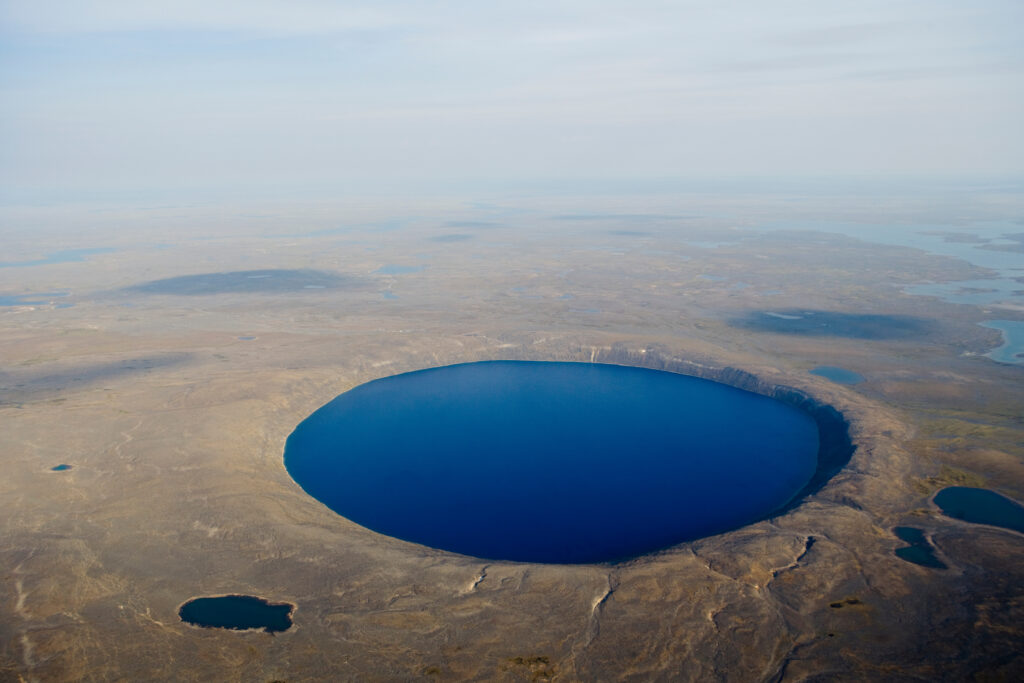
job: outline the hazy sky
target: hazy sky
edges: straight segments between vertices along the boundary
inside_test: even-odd
[[[579,0],[454,1],[176,0],[0,0],[0,201],[58,201],[83,195],[213,190],[278,193],[367,189],[574,179],[634,180],[688,177],[847,174],[1020,174],[1024,169],[1024,8],[1022,0],[774,0],[623,1]]]

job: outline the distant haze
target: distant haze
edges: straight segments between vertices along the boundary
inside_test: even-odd
[[[0,203],[57,202],[97,194],[124,196],[223,190],[255,197],[314,191],[330,194],[488,183],[589,179],[604,182],[710,176],[926,175],[1020,174],[1024,169],[1024,1],[945,2],[933,0],[632,1],[400,2],[264,1],[0,0]]]

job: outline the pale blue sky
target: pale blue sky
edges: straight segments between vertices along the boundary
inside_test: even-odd
[[[0,0],[0,202],[57,201],[96,194],[110,197],[219,191],[275,195],[471,187],[476,184],[749,176],[1022,174],[1024,160],[1024,3],[1019,0],[695,1],[398,2],[83,0]]]

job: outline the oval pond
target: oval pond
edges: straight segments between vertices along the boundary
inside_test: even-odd
[[[183,622],[207,628],[222,628],[236,630],[260,629],[270,632],[280,632],[289,629],[292,625],[291,615],[295,607],[288,603],[272,603],[259,597],[242,595],[219,596],[195,598],[183,604],[179,610],[179,616]]]
[[[374,531],[432,547],[482,558],[551,563],[587,563],[623,559],[735,528],[763,518],[788,503],[812,477],[817,466],[818,428],[810,416],[786,403],[711,381],[663,371],[613,365],[553,362],[487,361],[428,369],[375,380],[338,396],[301,423],[288,438],[284,455],[287,471],[304,490],[339,514]]]
[[[932,499],[945,515],[968,522],[1000,527],[1024,533],[1024,507],[1015,501],[993,491],[970,487],[953,486],[942,489]]]

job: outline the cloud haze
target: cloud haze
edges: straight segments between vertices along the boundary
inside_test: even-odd
[[[659,2],[434,2],[152,2],[51,0],[31,3],[0,0],[0,179],[8,202],[29,196],[54,201],[81,193],[241,187],[255,193],[292,188],[396,188],[476,181],[665,178],[711,175],[938,174],[1021,173],[1024,154],[1024,40],[1024,6],[1015,0],[962,3],[910,0],[903,2]]]

